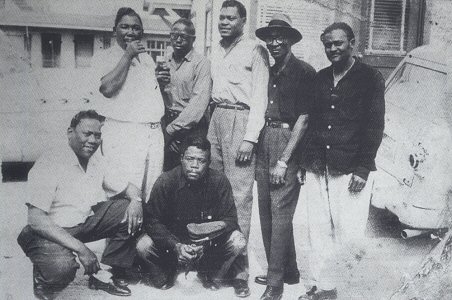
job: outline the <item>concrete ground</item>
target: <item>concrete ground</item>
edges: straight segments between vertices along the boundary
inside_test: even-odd
[[[341,253],[332,267],[332,273],[338,274],[337,278],[339,299],[389,299],[392,293],[401,285],[403,278],[410,277],[416,270],[427,253],[431,250],[435,243],[427,238],[417,238],[407,241],[398,238],[399,229],[396,221],[380,211],[373,211],[369,222],[368,239],[364,245],[358,246],[350,252]],[[0,201],[2,209],[0,216],[0,299],[33,299],[32,282],[32,265],[16,243],[16,238],[21,229],[26,223],[26,208],[24,204],[26,182],[0,183]],[[140,283],[131,286],[133,295],[127,299],[235,299],[233,289],[228,287],[215,292],[205,291],[194,273],[190,273],[186,279],[183,273],[179,276],[175,287],[167,291],[160,291]],[[303,225],[304,216],[302,199],[298,205],[297,212],[294,220],[299,268],[303,277],[299,285],[285,286],[284,299],[296,299],[305,292],[305,285],[310,284],[307,263],[306,231]],[[253,282],[255,276],[266,271],[266,263],[261,236],[256,201],[253,210],[252,227],[249,248],[251,269],[250,284],[252,295],[247,299],[259,299],[265,288]],[[119,298],[100,291],[92,291],[87,288],[87,278],[80,269],[75,281],[62,292],[57,299],[112,299]],[[98,255],[102,251],[103,241],[90,244]]]

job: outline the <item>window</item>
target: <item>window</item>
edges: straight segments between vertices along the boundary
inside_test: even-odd
[[[111,37],[109,36],[103,36],[102,39],[103,48],[104,50],[110,48],[111,46]]]
[[[422,28],[424,9],[425,4],[423,0],[371,0],[369,3],[369,15],[370,23],[368,35],[367,48],[367,53],[384,54],[404,54],[422,43]]]
[[[93,55],[94,36],[90,34],[82,35],[78,35],[74,35],[75,57],[75,64],[76,68],[90,67],[91,58]]]
[[[55,68],[60,66],[61,39],[61,35],[54,33],[41,33],[42,56],[42,62],[44,68]]]
[[[149,53],[156,62],[156,56],[166,56],[167,51],[167,47],[171,46],[171,44],[169,41],[161,40],[147,40],[147,48],[150,49]]]

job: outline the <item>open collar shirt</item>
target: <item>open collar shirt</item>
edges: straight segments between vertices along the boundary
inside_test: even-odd
[[[170,171],[163,173],[155,183],[150,196],[150,200],[144,205],[144,219],[145,229],[155,243],[161,247],[168,249],[174,249],[176,243],[190,243],[188,232],[186,226],[190,223],[200,223],[214,221],[224,221],[226,224],[226,231],[229,232],[238,229],[237,217],[237,213],[232,194],[232,189],[228,180],[224,174],[213,169],[209,169],[204,177],[197,183],[191,183],[185,179],[180,165]]]
[[[376,170],[375,161],[376,154],[382,140],[384,127],[385,102],[384,98],[385,82],[380,72],[356,59],[353,66],[334,87],[333,70],[332,66],[319,71],[315,79],[315,96],[311,109],[306,152],[302,155],[303,165],[308,169],[314,171],[323,171],[327,165],[330,170],[343,174],[353,173],[367,180],[370,171]]]
[[[309,104],[312,99],[313,93],[313,80],[316,73],[313,67],[305,62],[298,59],[292,54],[282,70],[278,73],[275,66],[271,67],[268,89],[269,96],[266,117],[269,121],[280,121],[289,123],[292,128],[300,115],[308,114],[309,108]]]
[[[212,84],[210,69],[210,61],[205,57],[192,50],[183,58],[179,65],[171,55],[168,60],[168,64],[170,69],[171,79],[170,87],[163,92],[166,107],[171,110],[180,112],[179,116],[167,126],[166,130],[171,135],[180,130],[189,130],[199,122],[204,115],[210,100]]]
[[[260,132],[265,122],[265,112],[267,108],[268,94],[269,65],[268,56],[266,49],[256,41],[243,37],[239,37],[227,50],[222,46],[221,42],[213,49],[212,56],[212,65],[211,70],[213,82],[212,93],[212,98],[214,102],[219,103],[233,104],[242,103],[248,105],[250,108],[244,139],[251,142],[257,142]]]
[[[98,150],[90,159],[85,173],[81,166],[77,157],[68,144],[63,149],[54,149],[46,153],[38,159],[28,174],[27,191],[27,204],[30,204],[42,210],[48,214],[51,220],[61,227],[71,227],[84,222],[88,216],[92,214],[91,206],[99,202],[107,200],[107,195],[112,196],[126,189],[128,183],[123,181],[114,173],[115,168],[111,164],[107,164],[104,160]]]
[[[98,92],[101,78],[113,70],[124,54],[124,50],[119,45],[115,45],[106,50],[100,51],[93,57],[91,69],[96,79],[92,81],[98,84],[95,92],[100,98],[95,105],[97,110],[106,117],[120,121],[139,123],[159,122],[164,113],[164,105],[163,100],[158,83],[155,76],[155,64],[151,56],[145,52],[138,55],[139,59],[133,58],[125,81],[121,89],[114,95],[110,98],[106,98]]]

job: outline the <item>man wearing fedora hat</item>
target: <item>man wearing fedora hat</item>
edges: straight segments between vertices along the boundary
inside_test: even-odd
[[[296,177],[297,169],[297,160],[293,158],[294,150],[306,131],[308,120],[308,102],[312,95],[312,85],[315,74],[314,68],[307,63],[298,59],[292,54],[291,46],[301,40],[302,36],[298,30],[292,27],[290,18],[283,14],[275,14],[267,26],[256,30],[256,36],[266,42],[267,48],[274,59],[276,63],[271,67],[268,88],[268,104],[265,116],[265,125],[260,135],[257,156],[256,178],[258,187],[259,210],[263,240],[268,263],[268,269],[267,276],[257,276],[255,282],[268,285],[261,299],[270,300],[279,300],[283,296],[283,283],[294,284],[299,282],[299,272],[297,268],[292,221],[296,206],[300,187]]]

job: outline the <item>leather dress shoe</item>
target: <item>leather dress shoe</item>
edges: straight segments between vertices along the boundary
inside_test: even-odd
[[[220,289],[220,286],[216,283],[209,277],[205,275],[200,275],[198,272],[198,275],[197,275],[201,282],[204,288],[212,291],[216,291]]]
[[[158,287],[155,287],[161,290],[167,290],[173,287],[174,286],[177,279],[177,272],[176,274],[170,275],[168,277],[165,283],[162,285]]]
[[[336,288],[331,290],[325,290],[319,289],[318,290],[316,286],[313,286],[310,291],[309,291],[305,294],[299,297],[298,300],[332,300],[337,299],[337,292]]]
[[[267,287],[264,293],[261,297],[260,300],[279,300],[282,298],[283,292],[283,287],[279,287],[267,286]]]
[[[285,274],[284,277],[284,283],[288,284],[289,285],[298,284],[300,281],[300,274],[297,270],[297,272],[289,273]],[[268,285],[267,280],[267,275],[260,275],[255,277],[255,282],[262,285]]]
[[[55,298],[56,296],[53,290],[50,289],[40,284],[34,284],[33,288],[34,294],[37,299],[44,300],[51,300]]]
[[[250,296],[250,290],[248,284],[249,283],[245,280],[239,279],[235,279],[233,285],[236,297],[244,298]]]
[[[116,279],[115,281],[106,283],[101,281],[93,276],[89,277],[88,285],[90,289],[97,290],[102,290],[110,294],[117,296],[128,296],[132,295],[130,289],[126,286],[120,286],[115,284]]]

